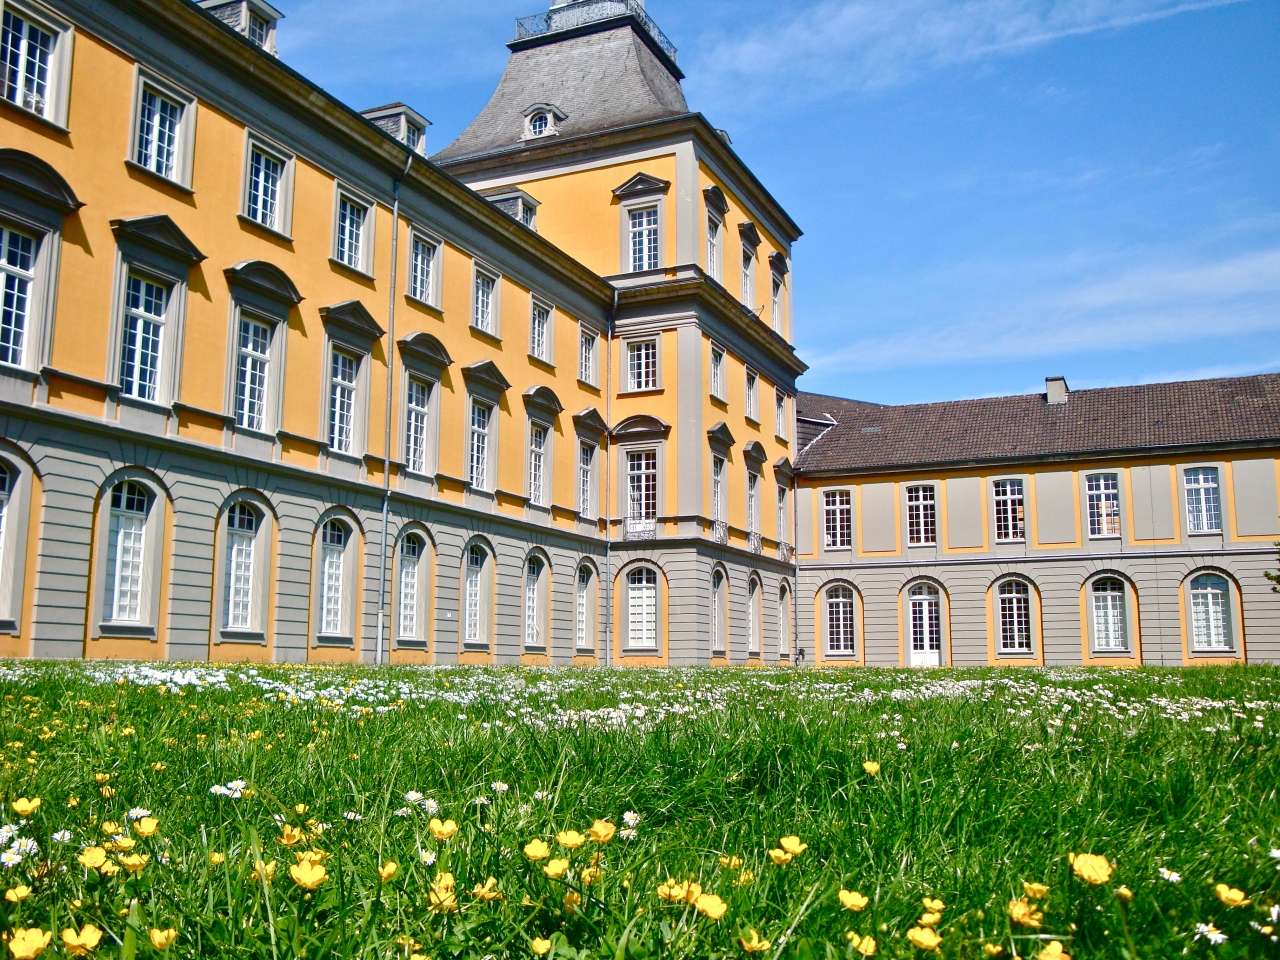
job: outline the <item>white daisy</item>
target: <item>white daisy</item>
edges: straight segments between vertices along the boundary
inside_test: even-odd
[[[491,784],[491,789],[498,794],[504,794],[508,792],[509,787],[507,783],[500,781],[496,781]]]
[[[405,794],[405,799],[408,804],[420,804],[424,798],[424,794],[415,790],[411,790]]]
[[[625,811],[622,818],[625,826],[631,828],[637,827],[641,820],[641,816],[636,811]]]
[[[410,807],[403,807],[394,811],[394,815],[400,817],[406,817],[410,816],[411,812]]]
[[[147,817],[151,816],[151,811],[140,807],[136,807],[129,810],[126,814],[126,819],[132,821],[138,820]]]
[[[69,843],[73,837],[72,832],[68,830],[62,830],[53,834],[52,838],[55,842],[62,843]]]
[[[22,855],[11,850],[7,850],[0,854],[0,865],[8,869],[13,869],[22,863],[23,859]]]
[[[1213,945],[1218,945],[1228,940],[1228,936],[1221,931],[1212,924],[1197,923],[1195,927],[1195,935],[1194,939],[1198,940],[1203,938]]]
[[[1160,867],[1159,872],[1160,876],[1167,881],[1173,883],[1181,882],[1182,878],[1177,872],[1171,871],[1163,867]]]
[[[428,850],[430,851],[420,851],[420,857],[421,861],[424,865],[429,866],[433,865],[436,861],[436,852]]]
[[[360,822],[364,818],[359,814],[353,811],[343,812],[343,818],[351,822]]]

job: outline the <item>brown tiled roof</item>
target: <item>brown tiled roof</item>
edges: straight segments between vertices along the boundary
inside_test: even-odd
[[[837,423],[802,450],[796,466],[803,472],[862,471],[990,461],[1007,461],[1069,455],[1112,454],[1170,447],[1280,441],[1280,374],[1071,391],[1065,404],[1049,404],[1042,394],[899,406],[884,406],[800,393],[796,407],[801,418],[834,419]]]

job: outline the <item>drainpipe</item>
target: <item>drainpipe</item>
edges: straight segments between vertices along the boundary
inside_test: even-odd
[[[400,191],[400,184],[411,168],[414,154],[409,150],[404,168],[392,181],[393,191],[391,261],[389,287],[387,368],[385,409],[384,484],[381,513],[381,538],[379,580],[379,601],[377,619],[377,634],[375,646],[375,663],[382,664],[384,659],[384,639],[387,622],[387,574],[389,503],[391,487],[392,433],[392,403],[394,379],[395,315],[397,280]]]
[[[605,666],[611,666],[614,598],[611,556],[613,491],[611,481],[612,450],[611,433],[613,427],[611,414],[612,388],[612,355],[615,323],[618,305],[618,292],[616,286],[613,291],[613,300],[606,331],[606,427],[605,484],[604,495],[606,527],[605,561],[606,579],[606,632]]]

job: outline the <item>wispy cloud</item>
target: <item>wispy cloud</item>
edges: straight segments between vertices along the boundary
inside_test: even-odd
[[[1247,0],[919,0],[827,0],[798,10],[787,20],[741,34],[708,38],[696,48],[690,86],[700,98],[710,99],[720,109],[749,107],[753,90],[774,100],[811,101],[853,91],[895,86],[938,68],[1016,52],[1067,37],[1121,28]]]
[[[1201,341],[1260,330],[1280,331],[1280,246],[1193,265],[1151,264],[1104,277],[1058,283],[1054,288],[1000,304],[983,297],[981,310],[948,323],[909,324],[905,330],[890,322],[884,332],[860,338],[808,359],[819,376],[900,369],[923,369],[1127,350]],[[1011,278],[1024,271],[1018,264],[1005,264],[1003,269]]]

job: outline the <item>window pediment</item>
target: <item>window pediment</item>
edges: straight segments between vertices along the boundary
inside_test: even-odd
[[[780,276],[786,276],[789,271],[786,257],[782,253],[776,252],[770,255],[769,260],[772,271]]]
[[[117,241],[126,241],[153,251],[189,267],[204,261],[206,257],[168,216],[162,214],[126,219],[114,219],[110,224]]]
[[[545,386],[535,386],[524,392],[523,399],[526,407],[536,410],[553,417],[562,412],[564,408],[554,391]]]
[[[632,177],[613,191],[614,196],[620,200],[624,200],[653,195],[666,195],[671,185],[670,181],[664,180],[642,172]]]
[[[761,465],[767,460],[767,454],[762,444],[758,441],[751,441],[745,447],[743,453],[745,459],[750,462]]]
[[[255,260],[245,260],[223,270],[230,285],[242,287],[258,295],[287,307],[295,306],[305,299],[288,276],[278,267],[265,261]]]
[[[749,246],[754,248],[761,246],[762,240],[755,222],[749,221],[745,221],[739,224],[739,231],[742,241]]]
[[[736,442],[728,426],[723,422],[719,422],[707,431],[707,435],[710,442],[726,450],[731,449]]]
[[[442,369],[452,364],[452,359],[447,350],[438,338],[426,332],[417,332],[399,340],[398,345],[402,354],[408,359],[416,360],[421,363]]]
[[[573,416],[573,421],[578,432],[584,435],[598,437],[603,436],[608,430],[607,423],[595,408],[591,407],[583,410]]]
[[[463,377],[468,383],[480,386],[502,394],[512,386],[493,361],[484,360],[462,368]]]
[[[12,190],[65,216],[74,212],[85,205],[76,195],[65,179],[47,162],[31,154],[12,148],[0,149],[0,187]]]
[[[780,479],[790,480],[794,478],[796,470],[788,457],[783,457],[774,462],[773,468],[776,476]]]
[[[705,202],[708,210],[722,218],[727,215],[729,208],[728,202],[720,187],[713,185],[703,190]]]
[[[359,300],[349,300],[320,308],[320,314],[326,325],[335,327],[359,338],[371,342],[379,339],[386,334],[383,329]]]
[[[652,439],[663,439],[670,433],[670,426],[663,421],[655,417],[647,415],[635,415],[623,421],[615,427],[612,433],[613,438],[620,441]]]

